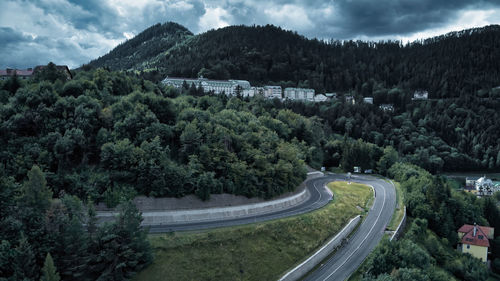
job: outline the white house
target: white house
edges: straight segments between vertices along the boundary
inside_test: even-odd
[[[332,99],[337,99],[337,93],[326,93],[324,94],[327,98]]]
[[[378,106],[380,107],[379,108],[384,111],[390,111],[390,112],[394,111],[394,106],[391,104],[382,104]]]
[[[314,102],[324,102],[328,100],[328,97],[326,95],[322,94],[318,94],[314,96]]]
[[[373,104],[373,99],[374,101],[373,97],[364,97],[363,100],[364,103]]]
[[[413,100],[424,100],[428,99],[428,91],[422,90],[418,90],[414,92]]]
[[[494,185],[491,179],[488,179],[484,176],[480,178],[475,182],[475,187],[477,194],[477,195],[481,196],[484,195],[484,196],[488,195],[492,195],[495,190],[494,189]]]

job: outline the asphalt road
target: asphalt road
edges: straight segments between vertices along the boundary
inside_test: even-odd
[[[390,221],[396,206],[396,195],[394,186],[384,180],[369,176],[354,175],[351,181],[373,186],[375,193],[375,199],[371,209],[365,219],[346,245],[313,272],[309,273],[305,280],[345,280],[354,272],[382,238],[386,227]],[[175,231],[181,231],[207,229],[213,228],[246,224],[260,222],[292,216],[309,212],[320,208],[327,204],[332,199],[332,195],[323,186],[330,182],[338,180],[346,180],[345,175],[329,174],[324,176],[311,179],[306,182],[306,187],[309,191],[311,195],[309,199],[298,205],[288,209],[275,212],[248,217],[226,220],[208,221],[192,223],[162,225],[150,226],[150,233],[161,233]]]
[[[396,206],[396,195],[394,186],[386,181],[372,177],[367,177],[357,176],[351,180],[353,181],[373,186],[375,191],[375,199],[372,208],[363,222],[355,233],[349,240],[349,242],[328,260],[324,262],[318,269],[308,275],[304,280],[345,280],[354,272],[379,242],[383,236],[386,227],[390,221]]]
[[[309,179],[305,183],[311,195],[309,199],[291,208],[270,213],[262,214],[254,216],[233,219],[185,223],[177,224],[168,224],[149,226],[150,230],[150,233],[162,233],[176,231],[182,231],[206,229],[254,223],[287,217],[305,213],[315,210],[324,206],[332,199],[332,195],[327,192],[323,186],[327,183],[345,177],[337,175],[326,175],[326,176]]]

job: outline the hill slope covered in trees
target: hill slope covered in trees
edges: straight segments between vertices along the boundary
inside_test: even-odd
[[[163,50],[168,50],[176,44],[183,41],[188,38],[194,35],[191,32],[179,24],[170,22],[163,24],[157,24],[148,28],[133,38],[119,45],[107,54],[92,61],[88,64],[97,67],[107,67],[112,70],[131,69],[143,69],[143,62],[150,60],[156,56]]]
[[[314,88],[319,92],[328,91],[354,91],[371,96],[377,88],[427,89],[431,96],[437,98],[476,94],[479,90],[488,91],[492,88],[500,85],[500,26],[490,26],[452,33],[404,45],[400,42],[327,41],[311,40],[290,31],[286,31],[274,26],[231,26],[193,36],[185,29],[171,23],[166,25],[156,25],[149,28],[135,38],[124,43],[104,57],[90,63],[91,66],[107,66],[112,69],[129,70],[146,70],[149,78],[161,79],[167,76],[195,77],[202,75],[208,78],[225,79],[245,79],[254,84],[278,83],[284,86],[298,86]],[[161,34],[167,27],[173,26],[179,36],[173,36],[171,28],[164,39],[170,44],[149,44],[150,41],[157,42],[159,37],[148,41],[152,34]],[[144,46],[136,44],[142,40],[148,47],[148,57],[122,55],[119,50],[126,49],[130,53],[139,53]],[[125,65],[116,64],[119,60],[131,61]]]

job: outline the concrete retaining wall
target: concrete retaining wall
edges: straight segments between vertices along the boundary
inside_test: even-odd
[[[155,211],[143,212],[143,226],[181,223],[192,222],[211,221],[227,219],[239,218],[272,212],[279,210],[287,209],[297,205],[303,202],[309,198],[311,193],[305,188],[303,191],[295,195],[289,197],[276,200],[259,203],[228,207],[187,210],[177,210]],[[100,222],[113,220],[118,213],[119,212],[98,212],[97,216]]]
[[[403,217],[395,232],[393,234],[390,239],[390,241],[397,240],[401,235],[406,225],[406,206],[404,206],[404,212]]]
[[[354,218],[334,237],[329,241],[321,248],[306,260],[280,278],[279,281],[293,281],[298,280],[310,271],[332,253],[337,247],[341,246],[344,240],[356,227],[361,220],[361,218],[359,215]]]

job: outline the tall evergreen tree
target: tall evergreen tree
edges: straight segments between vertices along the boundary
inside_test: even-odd
[[[15,252],[13,262],[14,280],[22,280],[26,279],[31,280],[35,279],[38,275],[38,267],[36,263],[35,254],[32,247],[25,236],[23,234],[19,241],[19,245],[15,248]]]
[[[28,179],[23,185],[21,189],[21,196],[19,199],[20,205],[30,207],[40,214],[44,214],[49,207],[52,196],[52,192],[47,185],[45,176],[39,167],[40,166],[34,165],[28,173]]]
[[[54,262],[50,253],[47,253],[44,264],[41,271],[41,276],[40,281],[60,281],[60,277],[58,273],[54,264]]]

